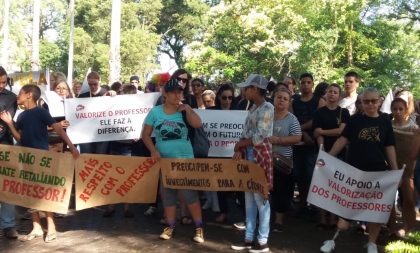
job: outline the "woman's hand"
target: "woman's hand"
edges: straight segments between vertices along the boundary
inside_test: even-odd
[[[159,160],[161,158],[160,153],[156,150],[155,150],[151,152],[151,157],[155,162]]]
[[[242,152],[240,151],[236,151],[233,156],[233,159],[236,160],[241,160],[242,158]]]
[[[185,104],[181,104],[177,107],[177,111],[180,112],[185,111],[187,113],[193,110],[192,109],[190,106],[191,105]]]
[[[62,126],[61,127],[65,129],[69,127],[70,125],[69,121],[65,120],[61,121],[58,123]]]
[[[270,143],[273,144],[281,144],[281,137],[277,136],[270,136],[269,139]]]

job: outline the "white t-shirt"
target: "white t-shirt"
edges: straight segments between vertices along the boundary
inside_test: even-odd
[[[340,100],[338,104],[341,108],[345,108],[349,111],[350,115],[354,115],[356,111],[356,105],[355,103],[357,99],[357,96],[353,98],[349,97],[346,97]]]

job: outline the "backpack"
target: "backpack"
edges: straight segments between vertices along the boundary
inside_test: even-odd
[[[195,159],[196,158],[204,158],[208,157],[208,153],[210,148],[210,142],[205,131],[203,127],[198,128],[194,128],[189,125],[186,116],[186,112],[182,110],[182,116],[185,123],[188,129],[188,138],[191,142],[193,149]]]

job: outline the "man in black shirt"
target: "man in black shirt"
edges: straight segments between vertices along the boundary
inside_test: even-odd
[[[16,95],[10,91],[5,88],[8,84],[8,80],[7,73],[4,68],[0,66],[0,112],[4,111],[8,111],[12,117],[14,116],[17,108]],[[5,237],[12,239],[16,239],[18,235],[15,229],[15,206],[10,204],[4,203],[0,203],[0,228],[3,229]],[[7,125],[4,121],[0,119],[0,144],[13,145],[13,141],[12,136]]]
[[[312,75],[308,73],[305,73],[300,76],[300,87],[301,95],[295,98],[292,103],[292,107],[293,113],[297,118],[300,124],[302,131],[302,143],[296,144],[293,148],[293,156],[294,166],[293,175],[299,189],[299,196],[303,210],[304,212],[307,205],[306,201],[311,181],[317,153],[314,137],[313,138],[312,123],[313,117],[317,109],[325,105],[324,100],[317,97],[313,94],[314,79]]]

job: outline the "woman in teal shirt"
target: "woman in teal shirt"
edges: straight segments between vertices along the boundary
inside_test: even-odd
[[[194,158],[192,146],[188,138],[188,128],[186,123],[183,119],[182,113],[186,113],[186,119],[191,127],[196,128],[201,127],[202,123],[200,118],[192,109],[189,105],[181,103],[183,96],[183,87],[177,79],[171,79],[165,84],[163,94],[165,103],[155,107],[150,111],[145,120],[142,136],[143,141],[150,152],[153,159],[157,160],[160,158]],[[159,237],[162,239],[167,240],[172,237],[176,221],[176,211],[177,193],[180,192],[187,204],[196,226],[195,233],[193,240],[198,243],[204,242],[202,223],[202,213],[197,191],[191,190],[179,190],[167,188],[163,186],[162,180],[160,179],[162,199],[167,226]],[[155,135],[157,144],[153,144],[151,137],[152,131]]]

